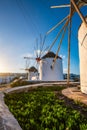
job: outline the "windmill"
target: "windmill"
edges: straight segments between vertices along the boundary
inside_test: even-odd
[[[45,52],[46,54],[46,52],[48,48],[49,47],[44,48],[45,41],[46,39],[46,34],[42,39],[42,35],[40,33],[40,37],[39,42],[37,38],[36,40],[36,43],[34,47],[34,51],[35,55],[34,57],[25,56],[24,59],[29,60],[34,60],[36,64],[33,64],[37,66],[36,67],[39,73],[39,65],[41,58],[44,54]]]
[[[39,76],[40,80],[45,81],[62,81],[63,79],[63,71],[62,62],[62,58],[58,56],[57,57],[56,62],[53,68],[53,70],[51,66],[55,56],[55,53],[50,51],[51,52],[47,52],[41,59],[40,64],[40,78]]]
[[[25,70],[26,71],[27,79],[29,79],[29,72],[30,64],[30,60],[29,59],[25,59],[25,67],[23,68],[21,68],[21,70]]]
[[[55,58],[55,54],[53,52],[49,51],[50,47],[46,47],[44,50],[44,46],[46,38],[47,35],[43,36],[45,37],[43,39],[41,35],[40,34],[40,38],[39,42],[37,38],[36,41],[36,46],[34,47],[35,51],[35,55],[37,56],[33,57],[24,57],[24,59],[25,59],[29,60],[27,59],[35,60],[36,64],[37,64],[38,68],[37,67],[39,74],[39,80],[44,81],[58,81],[63,80],[63,76],[62,63],[62,58],[58,56],[57,55],[57,60],[55,65],[53,70],[51,66],[54,56]]]
[[[77,12],[80,17],[82,21],[85,25],[87,28],[87,23],[84,16],[83,15],[80,10],[80,8],[87,5],[87,0],[70,0],[70,4],[66,4],[57,6],[51,6],[51,8],[68,8],[66,7],[70,8],[69,15],[67,16],[63,19],[56,25],[51,29],[47,32],[47,35],[50,33],[56,28],[60,25],[64,23],[64,24],[58,33],[56,37],[51,45],[49,51],[51,49],[59,37],[62,32],[62,36],[60,40],[59,45],[57,50],[56,55],[53,61],[52,66],[53,67],[55,63],[60,49],[64,36],[67,29],[68,27],[68,68],[67,83],[69,87],[69,83],[70,71],[70,51],[71,47],[70,49],[71,35],[71,24],[72,18],[75,12]]]

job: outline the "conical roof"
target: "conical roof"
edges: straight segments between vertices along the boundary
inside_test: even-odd
[[[55,58],[56,54],[52,52],[49,52],[43,56],[42,59],[49,58]],[[57,58],[62,59],[61,57],[57,56]]]
[[[33,66],[29,68],[29,72],[37,72],[38,70]]]

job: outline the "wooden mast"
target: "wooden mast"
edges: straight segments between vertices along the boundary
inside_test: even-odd
[[[72,12],[72,8],[70,8],[69,23],[68,28],[68,67],[67,80],[67,84],[69,88],[70,80],[70,49],[71,37],[71,18]],[[70,4],[71,6],[71,1]]]

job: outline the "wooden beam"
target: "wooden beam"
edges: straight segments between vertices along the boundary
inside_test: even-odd
[[[51,49],[55,43],[62,32],[69,21],[67,20],[66,22],[60,30],[54,40],[49,48],[48,52],[50,52]]]
[[[79,8],[74,1],[75,0],[71,0],[71,2],[73,5],[75,9],[78,13],[83,22],[86,26],[87,28],[87,23],[84,17],[80,11]]]
[[[63,5],[55,6],[51,6],[51,8],[61,8],[70,7],[70,4],[65,4],[67,5]]]
[[[69,88],[70,80],[70,49],[71,37],[71,14],[72,16],[71,12],[72,14],[71,9],[70,7],[70,13],[69,17],[70,15],[69,19],[68,30],[68,67],[67,80],[67,84]],[[71,4],[71,3],[70,2],[70,4]]]
[[[49,30],[46,34],[47,35],[53,31],[55,29],[66,20],[69,18],[69,15],[67,16],[62,20],[55,25],[54,27]]]
[[[56,61],[60,48],[65,34],[67,27],[69,21],[67,21],[64,27],[62,37],[61,37],[59,45],[57,50],[56,55],[53,61],[52,68],[54,68],[54,65]]]
[[[71,24],[70,26],[71,22],[71,21],[70,19],[68,30],[68,66],[67,79],[67,84],[69,88],[70,76],[70,41],[71,33],[70,35],[71,31],[71,26],[70,28]]]

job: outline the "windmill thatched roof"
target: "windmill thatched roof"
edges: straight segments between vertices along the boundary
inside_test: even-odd
[[[29,68],[29,72],[38,72],[38,70],[33,66]]]
[[[47,58],[53,58],[57,55],[56,54],[52,52],[48,52],[47,54],[42,57],[42,59]],[[61,57],[57,56],[57,58],[62,59]]]

